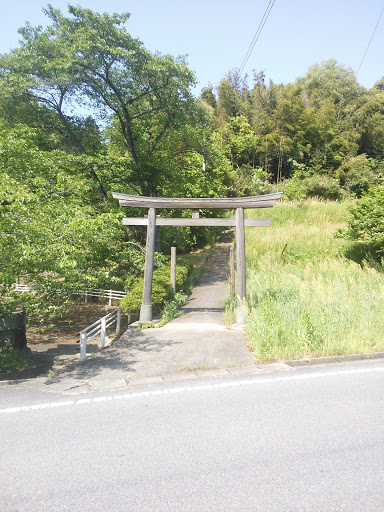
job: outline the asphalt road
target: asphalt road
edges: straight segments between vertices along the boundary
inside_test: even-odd
[[[153,386],[129,391],[71,396],[42,395],[30,390],[23,395],[15,390],[12,402],[12,387],[0,389],[0,468],[0,511],[38,511],[234,511],[315,511],[382,512],[384,507],[384,361],[378,360],[300,369],[225,379],[206,378],[186,385],[182,382],[160,387]]]

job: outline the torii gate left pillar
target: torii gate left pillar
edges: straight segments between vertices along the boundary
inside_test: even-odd
[[[149,208],[148,213],[148,220],[146,244],[146,250],[144,274],[143,297],[140,313],[140,322],[148,322],[152,321],[152,285],[154,265],[155,240],[156,224],[156,208]]]

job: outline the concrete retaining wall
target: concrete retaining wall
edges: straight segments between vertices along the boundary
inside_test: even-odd
[[[11,344],[15,348],[19,349],[23,349],[27,347],[26,330],[26,313],[24,308],[17,310],[12,314],[6,316],[0,319],[0,345]]]

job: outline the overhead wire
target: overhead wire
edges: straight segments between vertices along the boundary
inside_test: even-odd
[[[380,14],[377,22],[370,39],[364,54],[356,73],[356,78],[364,61],[376,31],[384,11],[384,6]]]
[[[266,22],[272,9],[275,2],[275,0],[270,0],[261,20],[255,34],[249,47],[244,57],[240,67],[240,74],[242,73],[247,62],[258,40]]]

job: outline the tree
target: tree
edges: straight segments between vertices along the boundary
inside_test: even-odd
[[[384,153],[384,90],[380,89],[376,84],[365,96],[365,101],[358,110],[358,116],[361,133],[359,152],[366,153],[370,156],[376,158],[382,158]]]
[[[354,73],[352,69],[347,68],[337,63],[336,59],[330,59],[322,62],[320,65],[315,65],[311,67],[304,77],[298,79],[297,83],[301,85],[307,93],[311,103],[319,106],[324,97],[330,97],[337,107],[337,118],[342,117],[345,113],[344,109],[346,105],[357,98],[359,94],[363,91],[363,87],[359,86]]]
[[[204,87],[201,92],[200,99],[203,101],[212,108],[215,109],[217,104],[216,96],[214,95],[213,91],[213,87],[214,86],[210,85],[208,87]]]
[[[56,313],[74,299],[72,292],[89,287],[117,287],[121,289],[127,273],[134,271],[136,255],[125,242],[125,234],[121,226],[122,211],[115,211],[107,204],[98,200],[96,186],[91,178],[85,179],[64,153],[57,151],[41,151],[35,144],[35,131],[20,125],[11,130],[0,127],[0,283],[8,285],[0,296],[0,316],[6,309],[9,287],[20,278],[36,287],[39,293],[22,296],[22,303],[28,306],[28,315],[37,316],[42,320]]]
[[[229,72],[224,79],[222,79],[217,87],[218,100],[217,101],[215,113],[218,119],[219,124],[225,123],[229,118],[244,114],[247,112],[249,99],[249,91],[246,78],[242,78],[238,70],[234,69]]]
[[[144,48],[143,44],[128,33],[124,26],[129,18],[129,13],[117,14],[99,14],[86,9],[69,5],[68,9],[71,17],[66,17],[51,6],[44,10],[52,24],[44,30],[40,27],[34,28],[27,24],[20,32],[23,38],[21,47],[1,58],[2,76],[8,78],[21,77],[26,93],[57,114],[63,127],[80,153],[86,153],[85,148],[66,112],[69,106],[74,103],[87,104],[99,121],[105,124],[112,117],[119,128],[121,139],[126,149],[132,173],[124,177],[133,191],[146,195],[156,195],[159,169],[153,165],[154,156],[167,131],[180,127],[185,121],[186,113],[192,109],[195,101],[190,91],[190,86],[195,83],[195,78],[182,58],[175,59],[168,55],[153,54]],[[92,179],[98,180],[95,170],[90,168]]]

